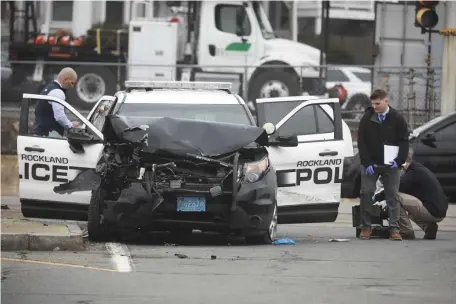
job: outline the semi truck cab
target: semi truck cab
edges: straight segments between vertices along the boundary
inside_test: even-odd
[[[321,84],[319,77],[320,50],[308,45],[290,40],[277,38],[260,1],[204,1],[201,7],[201,19],[198,47],[198,59],[203,71],[215,72],[221,69],[228,72],[246,73],[249,92],[249,101],[259,98],[294,96],[301,91],[300,84],[302,80],[302,91],[307,92],[311,95],[316,94]],[[263,69],[259,66],[268,67]]]
[[[129,62],[133,65],[127,79],[140,81],[147,80],[183,80],[239,82],[240,92],[250,102],[256,103],[256,98],[283,97],[301,95],[305,92],[309,95],[322,95],[325,91],[325,71],[320,75],[320,50],[305,44],[277,37],[271,25],[260,1],[168,1],[163,3],[168,9],[161,9],[161,14],[146,17],[142,16],[134,17],[130,23],[129,34]],[[182,69],[171,67],[174,62],[198,66],[194,69]],[[153,3],[136,0],[135,5],[145,5],[145,10],[151,12]],[[242,88],[248,88],[246,93]],[[158,45],[155,41],[162,41]]]

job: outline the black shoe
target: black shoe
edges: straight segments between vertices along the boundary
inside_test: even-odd
[[[406,240],[415,240],[416,238],[414,233],[400,233],[402,238]]]
[[[427,226],[426,230],[425,228],[425,234],[424,239],[435,240],[436,238],[437,230],[438,232],[438,227],[437,223],[430,223]]]

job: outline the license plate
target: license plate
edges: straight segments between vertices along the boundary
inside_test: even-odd
[[[202,212],[206,211],[206,202],[205,197],[178,197],[177,200],[177,211],[184,212]]]

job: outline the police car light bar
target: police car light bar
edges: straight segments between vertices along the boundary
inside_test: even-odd
[[[125,81],[126,88],[130,90],[135,89],[182,89],[205,90],[224,90],[228,91],[232,88],[232,84],[227,82],[202,82],[180,81]]]

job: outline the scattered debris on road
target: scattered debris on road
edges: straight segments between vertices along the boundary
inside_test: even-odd
[[[327,241],[332,242],[348,242],[351,240],[347,239],[330,239]]]
[[[285,238],[281,238],[283,239],[276,240],[271,244],[278,245],[296,245],[296,242],[293,240]]]
[[[177,253],[174,255],[181,259],[188,258],[188,256],[184,254]]]

